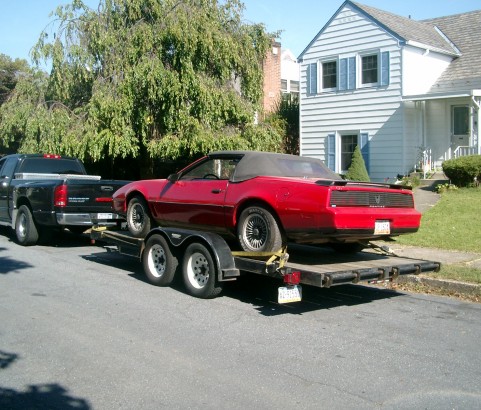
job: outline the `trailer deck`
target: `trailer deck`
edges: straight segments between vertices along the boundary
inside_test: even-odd
[[[294,285],[303,284],[326,288],[337,285],[364,282],[392,281],[401,275],[440,271],[440,262],[396,256],[374,245],[364,251],[353,254],[343,254],[333,251],[328,248],[292,244],[288,246],[289,253],[267,254],[249,254],[242,252],[232,252],[223,239],[216,234],[172,228],[157,228],[148,235],[161,235],[170,243],[168,252],[174,252],[173,248],[182,251],[184,243],[198,242],[206,245],[214,257],[215,273],[218,282],[234,280],[244,272],[249,272],[281,279],[291,289]],[[116,248],[120,253],[142,259],[147,238],[134,238],[128,232],[103,229],[92,229],[91,236],[93,242],[100,241]],[[293,277],[292,272],[297,273]]]

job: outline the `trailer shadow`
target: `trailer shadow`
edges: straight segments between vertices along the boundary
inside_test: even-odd
[[[379,300],[387,299],[404,295],[396,291],[358,284],[354,285],[341,285],[328,288],[320,288],[307,285],[302,286],[303,293],[301,302],[285,304],[278,304],[277,299],[278,286],[282,286],[282,282],[277,279],[255,274],[246,273],[235,281],[225,283],[223,291],[219,297],[235,299],[252,305],[261,315],[272,316],[286,314],[302,314],[312,311],[364,304]],[[107,248],[96,247],[93,254],[81,256],[86,260],[117,269],[135,279],[145,283],[149,283],[143,271],[142,265],[138,259],[122,255]],[[170,287],[179,292],[187,294],[182,282],[180,272],[177,272],[175,281]]]
[[[299,315],[317,310],[332,309],[344,306],[354,306],[369,303],[380,300],[403,296],[403,293],[392,290],[375,287],[367,285],[353,284],[340,285],[329,288],[321,288],[302,284],[302,301],[280,305],[277,301],[278,287],[283,285],[280,281],[272,278],[250,274],[246,274],[238,281],[229,283],[224,289],[221,296],[236,299],[250,304],[261,314],[265,316],[273,316],[285,314],[292,314]]]

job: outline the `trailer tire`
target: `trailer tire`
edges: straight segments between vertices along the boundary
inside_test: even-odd
[[[129,232],[136,238],[141,238],[146,236],[151,229],[153,225],[153,221],[151,217],[148,205],[144,198],[139,196],[135,196],[129,201],[127,211],[127,224]]]
[[[217,268],[209,251],[205,246],[199,243],[191,243],[186,249],[184,253],[182,271],[184,284],[188,293],[196,297],[206,299],[212,298],[220,294],[222,290],[222,284],[217,279]]]
[[[157,286],[169,286],[173,281],[178,265],[178,259],[173,255],[167,242],[163,236],[155,234],[150,237],[147,241],[142,256],[142,261],[145,274],[149,282],[150,283]]]
[[[26,246],[34,245],[38,242],[39,236],[39,232],[34,220],[31,212],[29,207],[25,205],[21,205],[19,209],[17,215],[15,223],[15,227],[16,237],[19,244]]]
[[[277,252],[284,246],[284,240],[279,225],[276,219],[269,210],[262,206],[251,206],[242,211],[239,220],[237,228],[237,234],[239,243],[244,251],[255,252]]]

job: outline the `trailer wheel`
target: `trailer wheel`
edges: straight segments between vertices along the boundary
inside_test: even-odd
[[[158,286],[168,286],[172,283],[178,264],[177,258],[173,255],[165,238],[160,235],[153,235],[147,240],[144,251],[142,255],[143,268],[149,283]]]
[[[28,206],[22,205],[19,209],[17,215],[15,226],[16,237],[19,244],[26,246],[32,245],[36,244],[39,238],[39,233],[31,212]]]
[[[237,227],[237,231],[239,243],[244,251],[257,252],[276,252],[280,250],[284,243],[282,234],[276,219],[267,209],[261,206],[253,206],[247,208],[241,213]]]
[[[197,243],[191,243],[186,249],[184,253],[183,264],[183,278],[185,286],[189,294],[193,296],[206,299],[216,297],[222,290],[222,284],[217,279],[217,268],[208,249],[204,245]]]
[[[144,198],[139,196],[135,196],[129,201],[127,211],[127,224],[129,232],[135,237],[140,238],[145,237],[152,227],[153,223],[149,210],[147,203]]]

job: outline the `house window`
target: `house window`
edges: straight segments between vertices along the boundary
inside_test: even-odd
[[[287,80],[283,79],[281,79],[281,90],[283,93],[287,93],[288,92],[287,85]]]
[[[377,53],[372,55],[361,56],[361,67],[362,65],[361,73],[361,82],[363,85],[372,84],[376,84],[378,81],[378,57]]]
[[[340,135],[341,141],[341,153],[340,151],[341,159],[341,172],[346,172],[349,168],[351,164],[353,154],[356,147],[358,143],[358,134],[351,134],[347,135]]]
[[[337,62],[335,61],[322,62],[322,90],[331,89],[335,89],[337,86]]]

